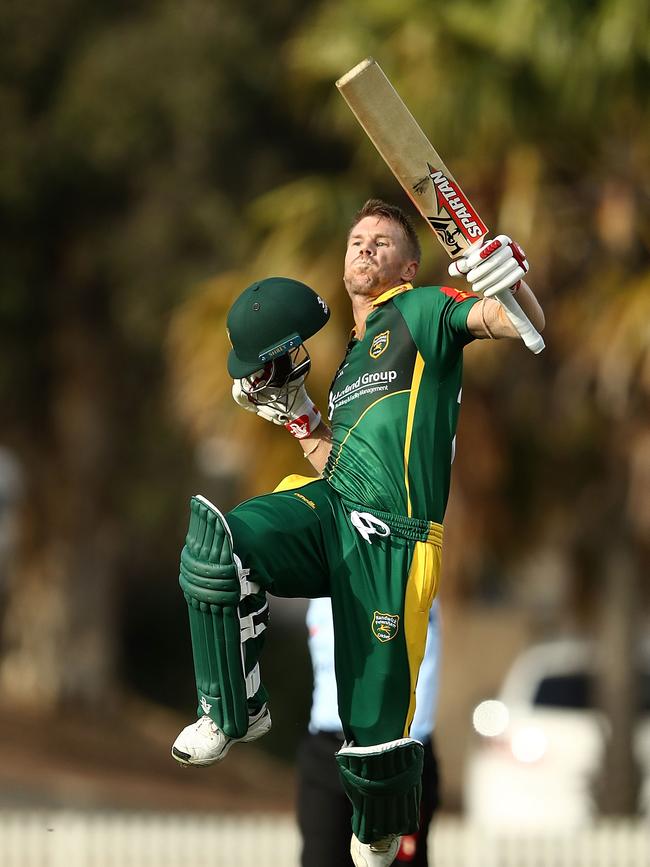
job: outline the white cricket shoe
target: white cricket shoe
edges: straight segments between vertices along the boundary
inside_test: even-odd
[[[239,739],[230,738],[222,731],[216,725],[208,715],[204,715],[196,722],[183,729],[174,742],[171,752],[174,759],[184,765],[199,766],[207,766],[223,760],[233,743],[254,741],[267,733],[271,728],[271,717],[266,703],[255,715],[249,718],[249,727],[245,736]]]
[[[389,867],[393,862],[399,849],[400,837],[396,835],[389,835],[369,844],[361,843],[355,835],[352,834],[350,850],[351,856],[355,867]]]

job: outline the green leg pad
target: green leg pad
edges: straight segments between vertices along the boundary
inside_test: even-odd
[[[248,729],[248,713],[245,676],[243,666],[238,608],[241,590],[239,576],[233,555],[231,534],[223,516],[203,498],[193,497],[190,504],[191,514],[185,546],[182,551],[179,582],[188,605],[190,628],[199,705],[198,714],[208,713],[219,728],[232,738],[244,737]]]
[[[371,843],[389,834],[413,834],[418,830],[422,771],[424,751],[421,742],[407,738],[371,747],[344,747],[335,755],[344,788],[353,805],[352,832],[363,843]]]

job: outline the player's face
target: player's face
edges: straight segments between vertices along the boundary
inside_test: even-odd
[[[400,226],[391,220],[383,217],[368,216],[359,221],[352,229],[348,238],[344,270],[344,283],[350,296],[359,295],[373,298],[378,296],[389,289],[411,280],[415,275],[417,265],[410,256],[406,239]]]

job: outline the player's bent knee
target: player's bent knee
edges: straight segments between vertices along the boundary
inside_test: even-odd
[[[418,828],[422,770],[424,751],[420,742],[410,738],[398,740],[368,747],[345,746],[335,755],[344,788],[353,805],[352,832],[363,843],[371,843],[389,834],[413,834]]]
[[[259,689],[260,679],[256,653],[246,652],[265,629],[268,618],[268,606],[258,586],[248,581],[248,573],[233,550],[232,535],[224,516],[205,497],[192,497],[190,522],[185,546],[182,550],[179,582],[187,602],[200,713],[208,714],[220,729],[233,738],[243,737],[248,730],[249,718],[247,702]]]

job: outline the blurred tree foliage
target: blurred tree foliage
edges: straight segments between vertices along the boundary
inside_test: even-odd
[[[650,525],[650,338],[650,114],[650,14],[646,0],[461,0],[452,4],[281,0],[273,4],[210,2],[36,2],[0,10],[6,48],[0,61],[2,255],[0,404],[3,443],[19,453],[28,475],[21,549],[5,599],[4,642],[0,673],[5,694],[55,703],[66,696],[98,701],[115,684],[125,603],[148,609],[151,628],[174,569],[186,495],[198,474],[192,448],[197,448],[215,486],[236,478],[243,494],[271,488],[282,471],[304,470],[289,439],[235,409],[225,371],[224,316],[233,298],[253,279],[278,272],[310,282],[333,304],[333,323],[313,341],[312,391],[322,405],[351,320],[340,277],[346,228],[356,208],[371,194],[406,202],[332,85],[335,79],[369,53],[377,57],[489,224],[518,237],[532,265],[531,279],[548,313],[547,351],[534,359],[516,345],[477,344],[467,351],[467,379],[449,521],[446,590],[450,600],[517,593],[540,611],[549,598],[575,620],[607,580],[599,566],[603,540],[622,537],[638,564],[646,559]],[[441,282],[448,263],[422,226],[425,253],[420,282]],[[160,635],[160,653],[172,652],[173,636]],[[472,545],[456,544],[465,527],[472,527]]]
[[[215,345],[213,334],[234,295],[260,274],[280,272],[303,277],[332,301],[337,324],[313,341],[315,360],[311,386],[322,403],[350,318],[340,278],[344,233],[356,206],[370,194],[401,201],[397,186],[332,85],[336,78],[367,54],[376,56],[490,224],[517,235],[533,263],[531,279],[549,313],[548,351],[538,360],[525,355],[519,346],[476,346],[467,352],[468,377],[451,513],[462,520],[449,520],[447,572],[452,593],[491,592],[490,562],[510,560],[524,551],[562,550],[565,561],[581,560],[616,523],[630,522],[638,539],[648,538],[648,501],[632,507],[626,492],[631,465],[647,479],[647,420],[642,417],[650,388],[648,258],[650,243],[650,120],[644,103],[650,78],[648,8],[641,0],[587,3],[459,2],[443,7],[411,0],[404,8],[374,0],[359,4],[338,0],[318,5],[285,46],[287,101],[307,135],[341,140],[347,148],[348,162],[329,172],[321,165],[266,192],[246,210],[252,248],[243,265],[217,278],[183,307],[172,324],[172,356],[179,406],[196,437],[208,437],[218,426],[246,441],[259,426],[229,403],[228,384],[222,377],[226,346]],[[268,457],[291,449],[270,430],[256,433],[265,446],[246,455],[249,491],[272,486],[277,470]],[[423,228],[425,255],[420,282],[440,282],[447,268],[440,250]],[[453,544],[454,529],[472,520],[472,548]],[[588,565],[573,562],[569,571],[578,577]],[[508,574],[501,564],[497,584]]]
[[[162,350],[170,311],[198,280],[246,258],[248,248],[242,208],[268,186],[302,171],[301,149],[290,145],[299,128],[285,113],[275,51],[264,46],[281,44],[301,16],[282,1],[265,10],[248,3],[85,3],[57,0],[53,3],[6,4],[0,13],[6,48],[1,59],[2,159],[0,170],[1,255],[2,259],[0,400],[3,442],[16,451],[28,473],[19,554],[4,603],[3,652],[0,673],[5,696],[46,706],[68,696],[103,702],[114,685],[120,645],[119,606],[126,597],[154,611],[158,605],[160,576],[173,585],[192,457],[168,408]]]

